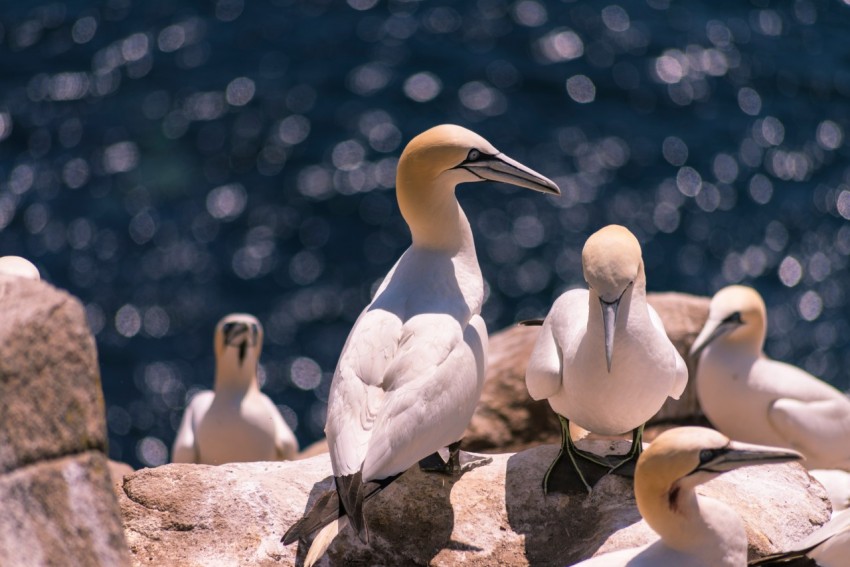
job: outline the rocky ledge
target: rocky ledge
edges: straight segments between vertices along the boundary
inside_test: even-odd
[[[556,446],[546,445],[513,454],[491,455],[493,462],[456,478],[423,473],[414,467],[365,507],[372,541],[366,547],[348,528],[332,544],[320,565],[567,565],[600,553],[641,545],[656,537],[637,512],[630,480],[615,476],[604,477],[590,496],[543,495],[541,477],[556,453]],[[122,487],[117,485],[127,541],[135,565],[213,566],[218,565],[301,565],[308,546],[302,543],[284,547],[279,538],[331,484],[329,458],[321,455],[297,462],[232,464],[219,466],[172,465],[142,470],[125,477]],[[757,557],[790,546],[827,520],[831,514],[825,492],[798,463],[745,468],[728,473],[698,488],[700,493],[726,502],[737,510],[747,526],[751,557]],[[624,451],[623,442],[615,442],[609,449]]]

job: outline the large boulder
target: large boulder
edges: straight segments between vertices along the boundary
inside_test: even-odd
[[[514,454],[491,455],[492,462],[456,478],[422,473],[415,466],[365,507],[372,540],[367,547],[348,528],[337,537],[320,564],[325,565],[567,565],[596,554],[641,545],[656,537],[637,513],[630,481],[616,476],[605,477],[590,496],[569,497],[556,494],[544,496],[541,487],[542,477],[557,448],[548,444]],[[251,463],[211,466],[176,464],[138,471],[126,477],[119,498],[134,565],[214,566],[219,565],[300,565],[308,548],[304,543],[283,547],[279,538],[332,483],[327,454],[300,461]],[[797,463],[746,468],[731,472],[700,487],[699,492],[732,505],[746,522],[752,558],[792,545],[830,517],[824,490]],[[597,442],[582,442],[585,449],[623,451],[626,445],[617,441],[604,448]]]
[[[547,401],[534,401],[529,395],[525,385],[525,370],[540,328],[517,326],[493,334],[490,338],[487,376],[480,401],[464,437],[464,447],[469,450],[489,452],[516,451],[543,443],[559,442],[560,426]],[[679,293],[649,293],[648,300],[663,320],[667,334],[688,365],[689,375],[693,377],[695,368],[687,353],[707,318],[710,299]],[[687,387],[680,400],[669,399],[649,424],[664,426],[668,424],[704,424],[692,380]]]
[[[83,307],[76,299],[44,282],[0,275],[0,311],[3,315],[0,327],[0,501],[4,510],[0,517],[0,566],[73,565],[88,566],[123,565],[129,563],[117,504],[111,488],[105,449],[107,439],[103,398],[94,340],[87,326]]]

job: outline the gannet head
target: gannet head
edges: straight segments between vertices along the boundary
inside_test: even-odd
[[[582,266],[585,279],[591,291],[598,297],[602,311],[605,337],[605,352],[608,369],[610,373],[617,314],[621,298],[631,288],[641,272],[643,266],[641,248],[639,242],[627,228],[619,225],[608,225],[590,236],[582,250]]]
[[[681,494],[723,473],[746,466],[802,460],[802,455],[792,450],[730,441],[726,436],[714,430],[701,427],[680,427],[666,431],[659,435],[641,455],[636,466],[634,481],[635,492],[638,509],[653,529],[662,534],[664,518],[658,516],[658,509],[676,511]]]
[[[4,256],[0,258],[0,274],[9,275],[28,279],[39,280],[40,276],[38,269],[28,260],[19,256]]]
[[[711,343],[723,337],[723,341],[730,344],[746,345],[761,350],[766,330],[766,309],[763,299],[757,291],[750,287],[738,285],[734,285],[723,288],[715,294],[710,303],[708,318],[702,330],[695,340],[690,351],[690,357],[698,357],[702,350]]]
[[[241,313],[235,313],[226,316],[220,320],[216,327],[214,339],[217,366],[226,365],[240,369],[255,370],[259,359],[263,341],[263,329],[258,320],[252,315]]]
[[[444,124],[432,128],[418,135],[409,142],[401,155],[398,166],[399,186],[411,179],[434,184],[455,186],[460,183],[487,180],[503,182],[547,193],[559,195],[560,191],[557,185],[549,179],[500,152],[483,137],[461,126]]]

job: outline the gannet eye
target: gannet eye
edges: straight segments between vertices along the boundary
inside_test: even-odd
[[[724,319],[723,319],[722,323],[728,323],[743,324],[743,322],[740,311],[736,311]]]
[[[704,464],[712,460],[717,456],[718,452],[717,450],[702,450],[699,454],[700,464]]]
[[[466,161],[470,162],[471,161],[475,161],[479,159],[481,155],[480,151],[476,149],[471,149],[468,154],[467,159]]]

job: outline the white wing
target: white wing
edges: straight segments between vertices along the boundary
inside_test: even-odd
[[[548,399],[559,391],[562,385],[562,365],[561,354],[552,331],[551,319],[547,316],[540,330],[527,366],[525,378],[529,395],[536,400]]]
[[[678,400],[684,392],[688,381],[688,371],[687,366],[683,358],[675,348],[671,342],[670,344],[671,350],[675,358],[675,369],[676,375],[669,394],[672,398]],[[656,311],[651,305],[647,304],[650,319],[653,327],[662,333],[664,337],[668,337],[663,321]]]
[[[269,397],[261,393],[261,398],[266,406],[273,422],[274,428],[274,441],[276,452],[276,456],[278,460],[289,460],[294,459],[298,452],[299,448],[298,442],[289,426],[286,423],[278,409]]]
[[[816,401],[804,401],[786,398],[776,400],[768,410],[768,419],[774,429],[796,449],[803,453],[806,457],[805,465],[810,468],[837,468],[850,469],[850,399],[839,393],[835,398]]]
[[[397,353],[386,373],[384,384],[386,392],[363,465],[363,481],[378,479],[402,472],[426,456],[460,439],[473,413],[483,386],[487,337],[483,320],[476,315],[463,332],[457,320],[447,314],[424,314],[412,318],[404,327],[404,334]]]
[[[195,431],[198,424],[209,408],[214,398],[214,391],[203,391],[196,394],[191,400],[184,412],[179,429],[172,448],[172,463],[199,463],[199,453],[195,437]]]

